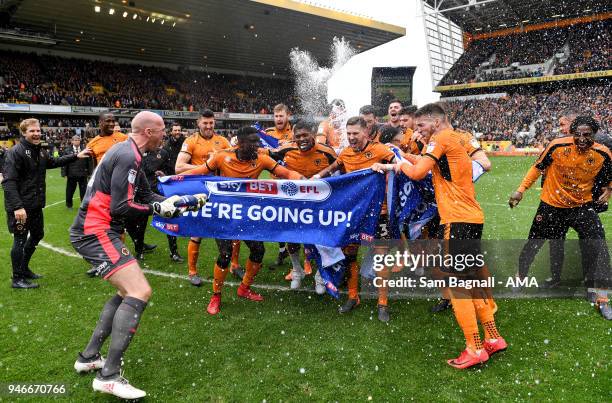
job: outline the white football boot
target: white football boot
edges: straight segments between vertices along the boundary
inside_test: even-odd
[[[85,373],[98,370],[103,368],[105,363],[105,359],[99,353],[97,356],[86,362],[81,362],[77,359],[74,364],[74,368],[77,373]]]
[[[146,392],[136,388],[129,384],[129,381],[122,376],[122,374],[118,374],[116,377],[106,380],[98,379],[98,377],[94,378],[92,385],[94,391],[110,394],[120,398],[130,400],[142,398],[146,396]]]

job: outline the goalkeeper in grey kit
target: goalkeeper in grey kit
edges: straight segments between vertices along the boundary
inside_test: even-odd
[[[78,373],[100,370],[93,382],[93,389],[125,399],[136,399],[146,396],[145,392],[134,387],[120,374],[121,359],[137,329],[141,316],[151,295],[152,291],[137,261],[124,244],[122,237],[126,220],[153,214],[165,217],[174,217],[186,211],[187,207],[180,205],[185,200],[179,196],[165,198],[152,192],[144,174],[141,170],[142,153],[155,150],[160,146],[165,130],[163,119],[155,113],[146,111],[136,114],[131,123],[131,132],[127,141],[115,145],[106,154],[94,172],[88,184],[87,191],[70,231],[71,244],[87,262],[97,267],[96,273],[115,287],[118,291],[104,306],[96,326],[88,344],[78,357],[74,367]],[[106,361],[100,354],[100,348],[110,334],[111,340]],[[196,205],[188,208],[196,211],[206,203],[206,195],[195,195]],[[135,203],[135,198],[143,203]]]

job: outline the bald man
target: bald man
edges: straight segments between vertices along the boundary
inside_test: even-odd
[[[84,350],[79,354],[74,366],[78,373],[100,370],[93,382],[93,389],[125,399],[136,399],[146,396],[145,392],[134,387],[120,375],[121,359],[137,329],[142,314],[151,295],[152,290],[136,260],[121,240],[126,220],[133,220],[153,214],[172,218],[185,210],[173,205],[180,198],[176,195],[166,199],[152,192],[141,169],[142,153],[158,149],[162,141],[165,128],[163,120],[159,115],[145,111],[137,114],[132,121],[131,130],[127,141],[116,144],[107,152],[96,169],[88,185],[87,191],[70,231],[71,244],[87,262],[97,267],[97,275],[103,278],[116,288],[117,292],[104,306],[89,342]],[[100,355],[100,349],[108,335],[112,335],[107,360]],[[201,198],[201,208],[206,198]]]

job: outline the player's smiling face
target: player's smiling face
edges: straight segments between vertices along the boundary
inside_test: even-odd
[[[594,136],[593,129],[588,125],[582,125],[577,127],[574,133],[573,132],[574,141],[579,152],[583,152],[588,150],[592,146],[594,142],[593,137]]]
[[[108,135],[113,134],[116,123],[115,119],[113,114],[104,114],[99,121],[99,125],[101,133],[101,134]]]
[[[23,134],[25,139],[30,143],[35,145],[39,145],[41,142],[41,129],[39,124],[33,124],[29,126],[28,126],[24,134]]]
[[[416,130],[423,136],[423,140],[427,143],[431,137],[438,129],[439,124],[439,120],[430,116],[423,116],[416,119]]]
[[[314,147],[315,143],[315,133],[311,132],[307,128],[302,128],[297,130],[294,134],[293,138],[296,144],[300,151],[304,152],[308,151]]]
[[[359,152],[365,147],[368,141],[368,137],[367,133],[366,128],[364,128],[359,125],[347,125],[346,129],[347,131],[347,138],[350,146],[354,151]]]
[[[209,138],[213,136],[214,132],[215,119],[213,117],[209,118],[205,117],[201,117],[197,122],[200,132],[204,137]]]

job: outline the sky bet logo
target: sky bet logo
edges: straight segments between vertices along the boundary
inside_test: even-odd
[[[224,195],[230,195],[251,197],[311,201],[325,201],[331,194],[331,187],[326,181],[306,180],[289,181],[287,180],[275,180],[271,181],[261,180],[235,180],[237,181],[205,182],[207,188],[211,194]]]

